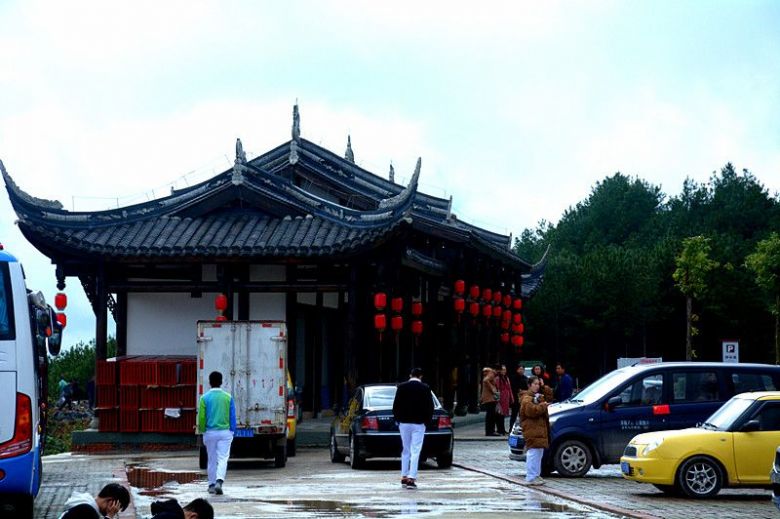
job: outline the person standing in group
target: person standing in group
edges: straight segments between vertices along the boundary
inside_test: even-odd
[[[510,382],[514,395],[514,401],[511,406],[511,413],[509,426],[510,433],[518,416],[520,406],[521,392],[528,389],[527,377],[525,375],[525,368],[522,363],[518,363],[516,370],[510,377]]]
[[[409,380],[400,384],[397,388],[393,404],[393,413],[399,428],[403,447],[401,459],[401,483],[403,488],[417,489],[416,483],[419,458],[424,438],[427,423],[432,419],[434,407],[430,386],[422,382],[423,373],[421,368],[415,367],[410,372]]]
[[[540,485],[545,483],[541,476],[541,465],[544,449],[549,448],[549,436],[550,428],[549,424],[548,405],[540,391],[541,387],[541,379],[532,375],[528,380],[529,389],[524,394],[521,401],[520,416],[525,442],[526,456],[526,483],[532,485]]]
[[[480,400],[480,404],[485,413],[485,436],[496,436],[496,411],[497,403],[500,398],[500,394],[495,383],[495,371],[488,367],[484,367],[482,371],[483,378],[482,383],[482,388]]]
[[[109,483],[103,487],[96,497],[86,493],[78,493],[74,492],[65,504],[65,510],[58,519],[102,519],[106,517],[112,518],[116,516],[120,511],[124,511],[129,505],[131,500],[129,492],[125,487],[116,483]]]
[[[507,375],[507,369],[505,365],[498,365],[496,369],[497,373],[495,381],[497,389],[499,390],[499,398],[496,413],[497,433],[504,436],[508,433],[505,426],[506,417],[510,415],[510,407],[515,401],[512,388],[511,383]]]
[[[538,364],[533,367],[532,371],[532,375],[539,378],[541,388],[540,391],[543,396],[545,401],[549,403],[553,403],[554,399],[554,395],[553,390],[545,381],[549,379],[549,375],[545,371],[541,364]]]
[[[221,389],[223,378],[221,372],[214,371],[209,374],[209,381],[211,389],[200,397],[198,412],[198,429],[203,435],[203,439],[207,452],[208,492],[220,495],[224,493],[222,487],[225,478],[231,445],[236,428],[236,419],[235,404],[232,395]]]
[[[566,373],[564,365],[559,361],[556,365],[557,384],[554,393],[555,401],[560,402],[567,400],[572,397],[574,386],[573,380],[570,375]]]

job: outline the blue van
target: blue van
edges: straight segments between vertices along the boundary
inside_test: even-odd
[[[41,293],[28,291],[25,285],[24,274],[21,264],[11,255],[3,251],[0,244],[0,399],[3,403],[0,414],[0,517],[33,518],[33,502],[41,483],[42,455],[46,421],[46,383],[47,351],[55,355],[59,352],[62,330],[51,307],[47,305]]]
[[[688,362],[671,362],[639,365],[622,368],[608,373],[568,400],[550,405],[551,443],[543,458],[543,473],[557,472],[566,477],[582,477],[592,467],[618,462],[626,446],[633,437],[644,432],[691,427],[704,420],[735,394],[752,391],[775,391],[780,389],[780,366],[757,364]],[[510,459],[524,459],[524,444],[519,419],[509,437]]]

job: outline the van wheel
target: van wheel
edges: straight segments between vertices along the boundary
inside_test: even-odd
[[[590,450],[584,443],[578,440],[569,440],[562,443],[557,449],[554,458],[554,464],[557,471],[560,475],[567,477],[582,477],[589,471],[592,461]]]
[[[353,434],[350,438],[350,445],[349,449],[350,465],[352,469],[359,469],[363,467],[365,463],[365,459],[359,456],[359,448],[357,440]]]
[[[723,473],[720,467],[715,461],[708,457],[704,456],[695,456],[685,461],[678,472],[677,479],[677,483],[684,494],[689,497],[696,498],[708,498],[717,494],[723,485],[724,478]]]
[[[293,439],[291,440],[287,440],[287,456],[290,457],[295,457],[296,453],[296,441],[297,440]]]
[[[207,469],[208,461],[208,456],[207,451],[205,446],[201,446],[199,450],[199,467],[202,471],[203,470]]]
[[[276,468],[282,468],[286,466],[287,456],[286,445],[286,441],[280,445],[276,445],[274,448],[274,464]]]
[[[330,458],[332,463],[341,463],[345,461],[345,456],[339,452],[337,446],[336,442],[335,433],[331,432],[330,446],[329,444]]]

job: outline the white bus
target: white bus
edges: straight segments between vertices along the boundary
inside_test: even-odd
[[[46,386],[47,348],[53,355],[59,352],[62,330],[52,309],[45,302],[40,292],[32,293],[26,287],[22,266],[13,256],[3,251],[0,246],[0,517],[33,518],[33,502],[41,483],[41,460],[46,421]]]

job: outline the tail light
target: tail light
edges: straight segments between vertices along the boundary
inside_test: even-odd
[[[0,445],[0,458],[4,458],[22,455],[30,451],[32,447],[32,438],[33,424],[32,407],[30,397],[21,393],[17,393],[16,398],[16,411],[14,435],[12,439]]]
[[[296,416],[295,401],[293,398],[287,400],[287,416],[288,418],[292,418]]]
[[[364,430],[379,430],[378,420],[376,416],[367,416],[362,418],[361,423],[361,428]]]
[[[448,416],[440,416],[438,419],[438,427],[439,429],[446,428],[451,428],[452,426],[452,422],[450,417]]]

